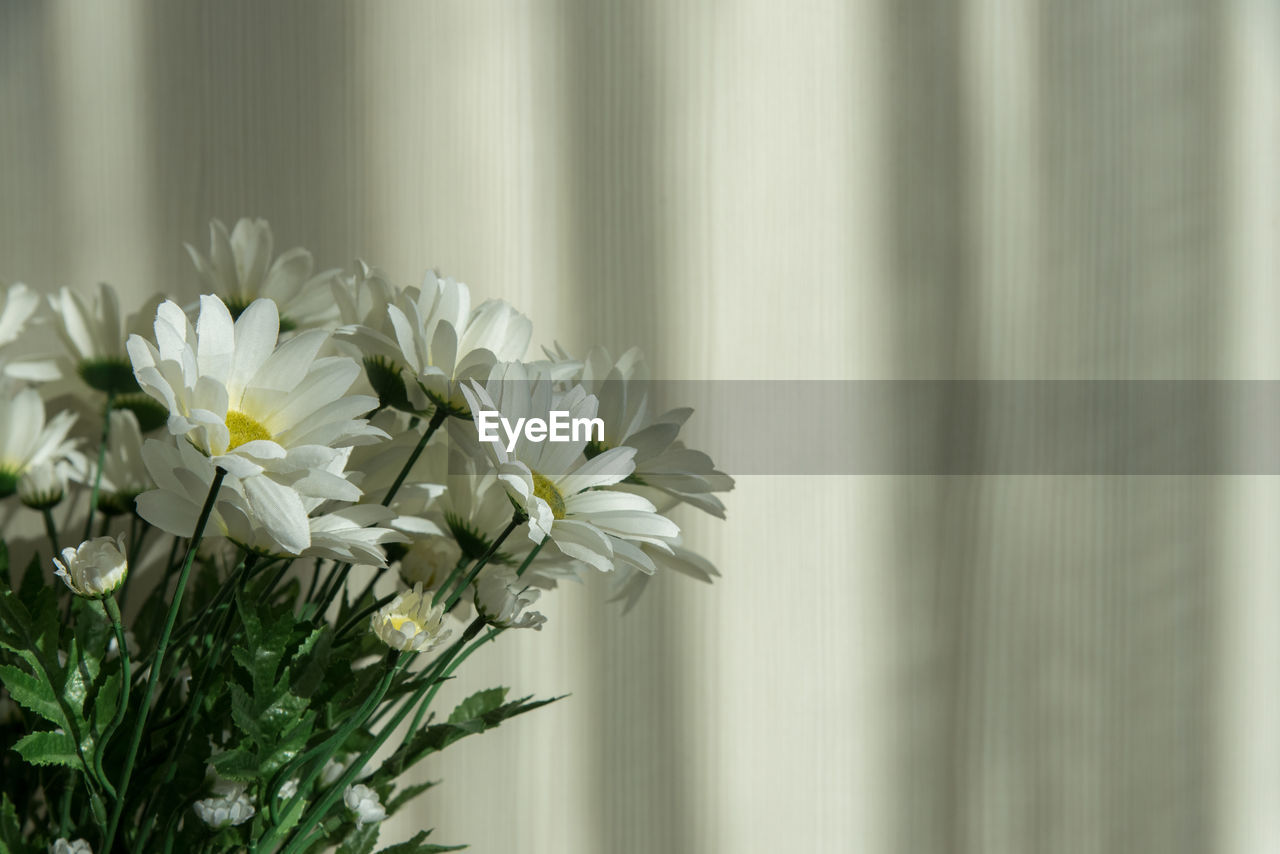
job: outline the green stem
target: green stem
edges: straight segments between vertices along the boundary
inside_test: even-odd
[[[548,538],[544,536],[543,540],[536,544],[519,567],[516,573],[517,578],[521,577],[532,563],[534,559],[547,542]]]
[[[312,784],[322,771],[325,763],[336,753],[355,730],[365,722],[376,706],[386,694],[394,677],[411,661],[413,656],[393,650],[388,654],[385,674],[375,690],[360,707],[333,736],[284,768],[274,776],[271,787],[264,799],[274,799],[280,785],[296,767],[309,762],[311,767],[305,777],[299,782],[296,793],[281,810],[271,809],[273,816],[287,816],[301,800],[305,798]],[[258,846],[270,852],[281,830],[279,823],[272,826],[259,841]]]
[[[98,772],[111,796],[116,797],[117,793],[109,788],[110,784],[101,766],[102,757],[112,736],[123,721],[128,709],[131,685],[131,664],[120,610],[114,598],[109,597],[103,600],[103,604],[112,623],[116,638],[119,659],[121,663],[122,685],[117,707],[112,719],[104,731],[99,741],[97,753]]]
[[[363,619],[368,617],[394,599],[397,594],[392,593],[377,600],[353,615],[340,627],[335,634],[335,640],[339,640],[349,631],[359,624]]]
[[[45,508],[42,512],[46,532],[51,548],[53,557],[57,558],[60,553],[58,545],[58,535],[56,525],[51,508]]]
[[[444,407],[438,407],[432,416],[427,428],[380,504],[388,507],[406,479],[433,434],[446,419],[448,414]]]
[[[504,531],[499,536],[471,570],[466,577],[453,592],[446,601],[445,609],[446,613],[451,610],[467,587],[472,583],[487,563],[497,552],[503,542],[526,518],[523,513],[517,511],[512,520]]]
[[[425,699],[420,705],[416,714],[405,736],[406,740],[412,736],[418,729],[434,697],[445,681],[446,677],[470,655],[472,651],[495,637],[503,630],[496,626],[483,638],[472,647],[462,653],[461,657],[454,663],[450,665],[450,669],[431,680],[431,687]],[[485,624],[484,618],[478,616],[468,627],[461,640],[459,646],[463,645],[482,629]]]
[[[110,854],[126,800],[128,786],[150,709],[150,705],[159,681],[169,641],[181,604],[186,585],[205,527],[212,512],[220,488],[227,472],[218,466],[192,536],[153,661],[145,695],[140,707],[126,758],[116,799],[105,835],[105,842],[101,850],[106,854]]]
[[[389,738],[413,708],[427,695],[428,701],[446,678],[477,648],[491,637],[492,633],[463,651],[441,674],[439,678],[425,684],[399,709],[392,719],[385,724],[375,739],[348,767],[340,779],[331,786],[317,804],[310,809],[306,819],[300,823],[295,832],[291,843],[284,848],[281,854],[297,854],[305,849],[307,838],[311,831],[323,818],[330,808],[356,778],[367,763]],[[483,619],[478,622],[483,627]]]
[[[114,392],[108,392],[97,464],[97,468],[90,497],[90,501],[83,540],[89,540],[91,536],[93,520],[96,511],[101,482],[110,433],[110,414],[112,410],[114,399]]]
[[[439,603],[447,591],[452,589],[457,579],[469,562],[468,557],[464,554],[457,563],[445,580],[434,593],[432,601],[433,606]]]

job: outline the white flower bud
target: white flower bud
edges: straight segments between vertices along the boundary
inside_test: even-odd
[[[239,825],[249,820],[255,815],[256,811],[251,799],[242,787],[236,786],[224,794],[195,802],[193,809],[204,823],[214,828],[221,828]]]
[[[61,502],[65,494],[67,482],[64,472],[52,461],[46,461],[30,467],[23,473],[18,482],[18,495],[23,504],[37,510],[50,509]]]
[[[387,814],[376,792],[368,786],[361,784],[353,784],[344,790],[344,804],[355,814],[357,827],[372,823],[380,822],[386,818]]]
[[[283,783],[280,788],[278,795],[280,799],[286,800],[290,799],[296,795],[299,787],[299,778],[291,778]]]
[[[484,570],[477,579],[474,588],[474,601],[478,612],[494,625],[504,628],[530,628],[539,630],[547,618],[538,611],[529,611],[521,615],[521,611],[538,600],[541,591],[520,581],[514,570],[503,566]]]
[[[50,854],[93,854],[90,844],[84,839],[67,840],[66,838],[59,838],[52,843],[49,848]]]
[[[371,622],[373,631],[385,643],[392,648],[403,651],[427,652],[449,636],[449,632],[444,629],[444,602],[432,607],[430,594],[424,594],[420,583],[411,591],[401,594],[373,615]]]
[[[100,537],[84,542],[76,549],[63,549],[61,560],[54,558],[56,573],[72,591],[78,595],[90,598],[102,598],[111,594],[122,585],[127,575],[128,569],[123,536],[114,537]]]

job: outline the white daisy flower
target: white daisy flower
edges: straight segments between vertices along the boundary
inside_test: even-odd
[[[69,840],[65,838],[59,838],[52,843],[49,848],[50,854],[94,854],[90,845],[84,838]]]
[[[53,562],[57,568],[55,574],[77,595],[89,598],[102,598],[115,592],[124,582],[129,572],[123,535],[113,537],[105,536],[86,541],[75,548],[67,548],[62,551],[61,558],[54,558]]]
[[[502,300],[487,300],[472,311],[470,291],[465,284],[428,272],[421,288],[406,288],[387,309],[387,323],[379,319],[377,325],[357,324],[336,330],[365,352],[366,366],[374,359],[383,373],[402,376],[407,400],[413,411],[423,411],[431,406],[442,407],[455,414],[466,416],[465,400],[458,393],[459,381],[484,378],[495,363],[522,359],[532,334],[531,321]],[[380,385],[395,388],[386,375],[378,379],[370,373],[370,382],[382,393]]]
[[[256,809],[250,797],[243,786],[236,785],[228,788],[221,794],[197,801],[193,805],[193,809],[201,820],[207,825],[216,829],[239,825],[251,820],[256,813]]]
[[[0,290],[0,376],[36,382],[43,382],[57,379],[60,375],[55,359],[51,356],[44,358],[31,359],[29,355],[41,318],[37,313],[41,304],[41,298],[34,290],[22,283],[15,283]],[[24,358],[15,358],[19,352],[24,354]]]
[[[486,567],[475,581],[473,599],[478,613],[485,617],[491,624],[504,628],[529,628],[540,630],[546,619],[540,612],[524,610],[538,600],[541,591],[530,586],[528,582],[517,577],[515,570],[508,567]]]
[[[139,390],[125,347],[125,341],[130,334],[145,332],[162,297],[155,295],[138,311],[126,318],[121,313],[119,298],[115,289],[107,283],[100,283],[90,306],[79,295],[65,286],[48,298],[57,336],[62,342],[68,364],[65,373],[78,375],[93,389],[118,395],[136,394]]]
[[[381,822],[388,816],[375,790],[363,784],[352,784],[344,790],[344,802],[347,808],[354,814],[357,828],[367,824]]]
[[[66,437],[77,417],[69,412],[60,412],[46,423],[44,404],[36,390],[21,387],[13,380],[0,378],[0,398],[6,402],[0,409],[0,498],[14,494],[22,477],[28,470],[48,463],[56,466],[65,462],[81,466],[84,460],[75,449],[76,441]]]
[[[301,460],[298,469],[275,472],[272,477],[225,478],[209,518],[207,534],[223,536],[248,550],[264,556],[317,556],[363,565],[386,566],[381,544],[406,540],[402,534],[383,526],[394,514],[380,505],[355,505],[330,509],[329,500],[348,498],[351,486],[341,475],[345,454],[325,461]],[[145,521],[175,536],[191,537],[217,471],[214,462],[187,443],[172,445],[156,440],[146,440],[142,453],[144,463],[158,487],[137,497],[137,512]]]
[[[280,332],[323,325],[335,316],[332,294],[326,283],[339,273],[335,268],[313,276],[314,262],[310,253],[302,248],[293,248],[273,259],[273,235],[266,220],[243,218],[237,221],[230,234],[218,219],[210,223],[210,255],[206,258],[189,244],[185,246],[206,288],[223,298],[233,317],[237,318],[256,300],[264,297],[274,300],[280,311]]]
[[[407,652],[428,652],[446,639],[451,633],[444,628],[444,602],[431,606],[432,595],[424,594],[422,585],[417,583],[412,590],[398,595],[389,603],[374,613],[371,619],[371,626],[374,633],[391,648]]]
[[[562,553],[602,571],[612,570],[615,550],[639,553],[639,549],[625,541],[644,542],[661,548],[680,531],[673,522],[657,514],[653,504],[639,495],[598,489],[625,480],[633,471],[634,448],[615,447],[586,460],[582,456],[588,440],[582,433],[576,441],[534,441],[522,430],[510,451],[502,442],[481,442],[493,462],[500,481],[528,517],[529,538],[536,543],[549,536]],[[495,413],[514,424],[520,419],[539,418],[549,422],[552,411],[568,413],[568,419],[594,419],[598,401],[578,386],[561,395],[554,393],[550,377],[531,374],[520,364],[498,365],[485,388],[475,384],[463,388],[478,429],[484,412]]]
[[[638,348],[632,348],[615,361],[604,347],[594,347],[583,362],[579,380],[585,389],[599,398],[598,413],[604,424],[604,440],[588,443],[585,452],[589,457],[611,447],[626,446],[636,449],[634,473],[618,488],[641,494],[665,509],[678,502],[685,502],[719,518],[725,518],[725,506],[713,493],[731,491],[734,485],[733,478],[716,469],[709,455],[686,447],[677,438],[681,428],[693,412],[690,408],[678,408],[657,416],[651,413],[648,386],[649,379],[642,355]]]
[[[176,303],[160,304],[155,321],[156,344],[134,334],[127,346],[140,386],[169,410],[168,430],[174,435],[184,437],[231,474],[241,478],[302,467],[323,468],[340,453],[338,447],[388,437],[359,416],[377,406],[374,398],[345,394],[359,374],[359,367],[350,357],[316,357],[328,334],[320,329],[304,332],[277,347],[279,321],[275,303],[268,299],[255,300],[234,322],[226,306],[216,297],[203,295],[198,323],[193,327]]]

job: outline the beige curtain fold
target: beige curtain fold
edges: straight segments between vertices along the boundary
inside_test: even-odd
[[[181,243],[205,244],[209,218],[268,217],[280,248],[305,244],[326,268],[365,258],[407,284],[433,266],[529,313],[540,344],[642,346],[659,377],[703,379],[1211,379],[1275,377],[1280,166],[1280,15],[1267,0],[848,2],[298,2],[40,4],[0,3],[0,277],[49,290],[107,279],[137,299],[157,288],[189,299],[197,286]],[[500,682],[517,692],[571,696],[429,762],[422,777],[445,781],[384,830],[387,841],[426,826],[477,851],[601,852],[1268,852],[1279,844],[1277,493],[1269,477],[1115,476],[753,476],[741,477],[724,524],[685,514],[687,540],[722,568],[715,587],[661,578],[634,612],[621,618],[596,578],[553,596],[547,627],[484,650],[449,697]],[[948,418],[973,400],[943,400],[933,431],[938,461],[975,456],[997,466],[1010,443],[1054,439],[1006,434],[1004,413],[979,407],[981,429],[962,434]],[[1265,428],[1213,419],[1206,399],[1203,444],[1246,455],[1274,440]],[[760,436],[761,454],[788,436]]]

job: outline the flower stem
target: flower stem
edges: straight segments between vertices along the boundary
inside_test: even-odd
[[[105,786],[110,787],[107,778],[101,767],[101,759],[111,738],[124,719],[129,705],[131,682],[131,663],[119,607],[114,598],[108,597],[102,601],[112,623],[116,638],[119,659],[121,663],[122,685],[117,707],[112,719],[100,737],[97,751],[99,775],[103,781]],[[108,793],[114,797],[118,794],[108,788]]]
[[[42,513],[46,532],[52,551],[52,557],[57,558],[59,554],[58,541],[58,535],[56,525],[51,508],[45,508]]]
[[[471,570],[466,577],[455,589],[446,601],[445,609],[446,613],[451,610],[467,587],[472,583],[487,563],[497,552],[499,547],[505,540],[519,525],[525,521],[525,517],[522,513],[517,512],[507,527],[499,536]]]
[[[375,690],[366,700],[355,714],[350,717],[336,733],[320,745],[302,756],[301,763],[311,762],[310,772],[298,783],[296,792],[280,810],[271,809],[275,823],[256,844],[262,849],[270,852],[280,832],[279,817],[288,815],[300,800],[304,800],[309,788],[322,771],[326,761],[338,751],[353,732],[366,721],[371,713],[387,692],[393,679],[414,657],[397,651],[391,651],[388,656],[385,674]],[[291,763],[275,775],[271,789],[264,796],[264,801],[271,801],[274,807],[275,793],[279,791],[279,785],[300,762],[296,761]]]
[[[460,654],[437,678],[423,685],[380,730],[378,735],[348,767],[340,779],[331,785],[319,802],[309,810],[306,819],[300,822],[294,833],[292,842],[283,848],[281,854],[295,854],[305,849],[309,833],[323,818],[329,809],[355,779],[366,764],[428,691],[435,689],[479,646],[489,639],[487,635]]]
[[[126,799],[128,786],[150,709],[150,705],[159,681],[169,641],[178,615],[186,585],[205,527],[212,512],[220,488],[227,471],[218,466],[192,536],[153,661],[145,695],[139,709],[110,820],[105,835],[105,842],[101,850],[106,854],[110,854]]]
[[[427,428],[399,473],[396,479],[381,502],[382,506],[389,506],[406,479],[414,465],[430,439],[447,417],[448,413],[443,407],[438,407],[432,416]]]
[[[83,540],[91,539],[93,521],[96,510],[110,433],[110,416],[114,401],[114,392],[109,391],[107,395],[106,410],[105,408],[96,472],[90,497],[90,499]]]
[[[534,559],[546,543],[548,538],[544,537],[542,541],[536,544],[519,567],[516,573],[517,578],[521,577],[532,563]]]

